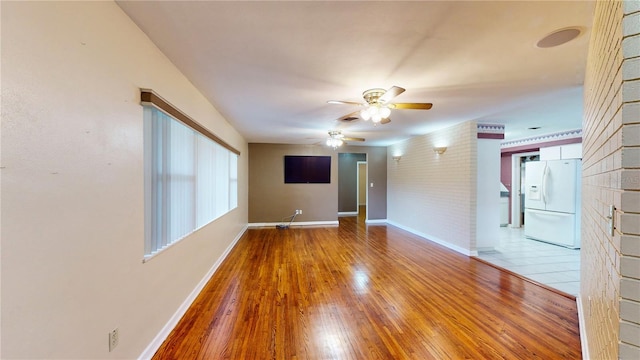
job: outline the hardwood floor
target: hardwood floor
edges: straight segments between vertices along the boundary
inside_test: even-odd
[[[340,219],[340,227],[275,229],[250,229],[237,244],[180,322],[155,355],[154,359],[501,359],[577,359],[581,357],[576,305],[574,301],[476,260],[459,254],[391,226],[366,226],[361,216]]]

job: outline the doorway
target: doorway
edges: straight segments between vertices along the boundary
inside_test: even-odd
[[[524,225],[524,215],[525,193],[524,189],[526,176],[526,162],[539,160],[539,151],[534,152],[512,154],[512,168],[511,207],[510,211],[511,215],[511,227],[516,228],[522,228]]]
[[[525,183],[527,178],[526,169],[526,163],[540,160],[539,151],[511,155],[511,178],[512,182],[511,193],[511,226],[500,228],[500,244],[490,251],[479,251],[478,258],[494,265],[525,277],[543,285],[574,296],[580,293],[580,250],[568,248],[528,238],[524,234],[524,229],[527,225],[524,220],[524,207],[526,199]]]
[[[357,161],[357,190],[358,214],[363,216],[362,212],[364,211],[365,219],[368,219],[367,212],[367,161]]]
[[[357,216],[360,212],[361,203],[364,203],[363,211],[365,211],[368,197],[366,185],[367,177],[367,153],[339,153],[338,160],[338,216]],[[360,185],[364,178],[365,186]]]

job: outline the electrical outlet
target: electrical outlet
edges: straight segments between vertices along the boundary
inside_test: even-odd
[[[118,328],[117,328],[110,332],[109,333],[109,352],[113,351],[118,344],[119,342],[119,332]]]
[[[301,215],[302,214],[302,210],[301,209],[297,209],[296,211],[296,215]]]

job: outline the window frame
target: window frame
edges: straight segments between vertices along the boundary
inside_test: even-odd
[[[237,168],[240,152],[216,136],[149,89],[141,89],[141,103],[143,107],[144,129],[144,213],[145,227],[143,263],[158,255],[199,229],[237,208],[238,190],[237,183],[238,179]],[[166,238],[172,221],[171,214],[171,203],[169,199],[172,188],[169,179],[176,174],[171,174],[171,148],[166,146],[171,139],[171,128],[183,131],[178,125],[187,128],[189,133],[184,133],[186,141],[192,148],[185,147],[187,152],[191,151],[192,172],[191,199],[192,212],[191,226],[186,226],[189,230],[175,238]],[[212,183],[213,189],[205,194],[212,197],[206,201],[213,203],[213,210],[210,216],[199,217],[199,190],[202,186],[198,181],[198,173],[206,174],[215,180]],[[223,197],[227,207],[218,209],[215,206],[221,202],[215,196],[221,194],[215,187],[218,180],[227,189]],[[216,159],[220,157],[226,158],[226,169],[221,169],[226,176],[223,180],[215,175],[218,171]],[[199,162],[199,153],[202,158],[208,156],[212,161],[208,164]],[[162,230],[161,237],[157,236],[158,229]],[[181,147],[174,152],[184,152]],[[161,189],[155,184],[161,182]],[[158,173],[158,167],[161,172],[167,171],[167,173]]]

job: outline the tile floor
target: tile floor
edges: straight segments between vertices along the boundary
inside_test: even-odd
[[[522,229],[506,227],[502,227],[500,243],[493,251],[480,251],[478,257],[486,261],[556,289],[572,295],[578,295],[580,287],[580,251],[525,238]]]

